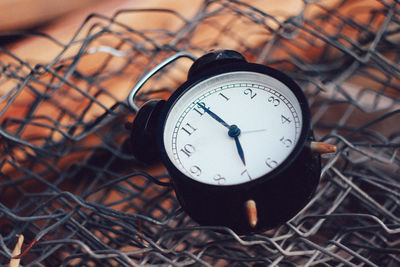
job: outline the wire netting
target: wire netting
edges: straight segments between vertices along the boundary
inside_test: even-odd
[[[25,37],[40,40],[41,46],[59,49],[53,59],[46,62],[37,61],[34,54],[25,57],[17,56],[10,47],[1,47],[0,68],[0,264],[8,265],[19,233],[25,236],[21,266],[297,266],[400,266],[400,173],[399,164],[400,126],[400,1],[367,0],[355,1],[304,1],[296,14],[275,14],[240,1],[203,1],[192,16],[181,10],[156,9],[122,10],[111,17],[92,15],[87,18],[70,41],[64,43],[49,35],[31,32]],[[126,97],[137,81],[159,62],[179,51],[188,51],[198,55],[217,48],[233,49],[243,53],[249,61],[269,65],[285,72],[297,81],[307,95],[312,113],[312,123],[317,140],[337,145],[339,152],[324,157],[320,184],[312,201],[295,218],[278,228],[250,236],[238,236],[228,228],[199,226],[180,209],[163,166],[143,166],[129,153],[129,124],[135,116],[126,103]],[[149,99],[166,98],[184,80],[191,62],[183,60],[166,68],[148,82],[137,98],[138,105]],[[150,23],[135,23],[139,18]]]

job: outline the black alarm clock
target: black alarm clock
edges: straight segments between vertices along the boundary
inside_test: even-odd
[[[313,133],[310,127],[310,113],[307,99],[299,86],[290,78],[278,70],[262,65],[248,62],[240,53],[230,50],[217,50],[209,53],[196,60],[190,68],[187,79],[171,96],[168,100],[152,100],[145,104],[138,112],[133,123],[131,135],[132,152],[137,159],[150,165],[160,160],[169,172],[176,195],[182,207],[191,218],[201,225],[229,227],[238,234],[247,234],[267,230],[285,223],[297,214],[310,200],[318,185],[321,171],[321,163],[320,152],[332,152],[336,150],[334,146],[313,141]]]

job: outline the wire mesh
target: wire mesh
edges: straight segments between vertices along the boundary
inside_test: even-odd
[[[122,10],[111,17],[90,15],[69,42],[64,43],[46,34],[29,33],[27,38],[39,39],[42,45],[59,49],[53,59],[47,62],[37,62],[32,54],[27,59],[16,55],[11,48],[0,47],[0,108],[1,159],[0,164],[0,264],[8,265],[19,233],[26,237],[22,249],[21,266],[36,266],[274,266],[400,266],[400,246],[399,168],[400,122],[399,96],[400,92],[400,1],[355,1],[304,1],[297,13],[286,16],[269,13],[247,3],[236,1],[203,1],[193,16],[186,17],[184,11],[163,9]],[[273,230],[249,236],[238,236],[228,228],[199,226],[181,211],[169,182],[168,175],[162,166],[142,166],[129,153],[127,123],[135,116],[124,101],[133,85],[153,66],[178,51],[188,51],[199,55],[216,48],[234,49],[244,54],[250,61],[270,65],[285,72],[299,83],[308,97],[312,113],[312,123],[317,139],[337,145],[338,152],[324,158],[320,184],[314,198],[293,220]],[[184,79],[190,62],[183,62],[169,67],[153,78],[137,98],[138,104],[153,98],[166,98]],[[137,24],[134,19],[147,17],[163,22],[158,25]]]

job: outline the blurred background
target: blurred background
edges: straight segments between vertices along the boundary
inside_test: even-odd
[[[14,266],[347,266],[400,266],[400,212],[399,203],[400,181],[399,159],[400,133],[399,97],[400,93],[400,3],[396,0],[323,0],[197,1],[139,0],[93,1],[2,0],[0,7],[0,264]],[[142,166],[129,152],[129,124],[136,116],[125,101],[132,87],[157,64],[176,52],[188,51],[200,56],[210,50],[222,48],[238,50],[250,61],[268,65],[283,71],[296,80],[307,96],[312,114],[312,124],[317,140],[337,145],[339,152],[324,156],[320,184],[313,199],[294,219],[275,229],[250,236],[239,236],[228,228],[199,226],[181,210],[169,182],[169,177],[163,166]],[[137,105],[154,98],[167,98],[185,79],[191,61],[183,59],[163,69],[147,83],[136,98]],[[24,240],[17,243],[22,234]]]

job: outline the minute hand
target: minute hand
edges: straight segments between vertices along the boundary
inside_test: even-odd
[[[214,119],[220,123],[224,126],[229,129],[230,127],[230,125],[228,124],[221,118],[213,112],[208,108],[206,107],[204,103],[198,103],[198,106],[201,108],[207,113]]]
[[[224,126],[229,129],[228,134],[230,137],[234,138],[236,145],[237,151],[244,165],[246,166],[246,163],[244,154],[243,149],[239,140],[239,136],[241,133],[241,131],[237,125],[231,125],[227,124],[224,120],[217,115],[208,108],[206,107],[204,103],[198,103],[198,106],[201,108],[213,118]]]

